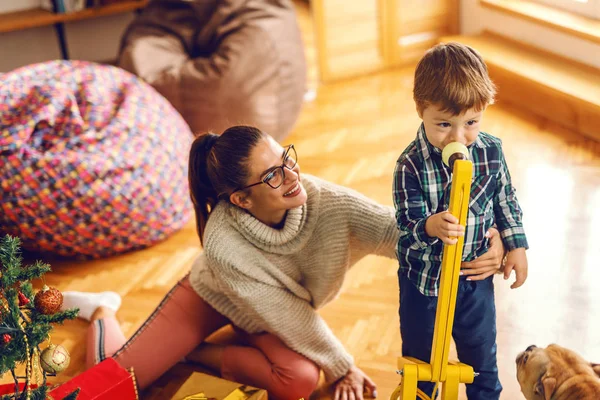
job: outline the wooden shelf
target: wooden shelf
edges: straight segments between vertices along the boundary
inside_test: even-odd
[[[530,1],[502,0],[480,0],[480,4],[484,7],[502,12],[521,18],[588,40],[595,43],[600,43],[600,20],[595,19],[579,15],[550,6]]]
[[[0,33],[5,32],[9,32],[38,27],[46,26],[87,19],[133,11],[143,8],[148,4],[149,0],[134,0],[93,8],[88,8],[81,11],[66,13],[54,13],[40,8],[0,14]]]

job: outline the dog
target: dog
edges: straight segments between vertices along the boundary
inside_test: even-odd
[[[534,345],[530,346],[516,357],[517,377],[522,392],[527,400],[600,400],[600,365],[587,362],[579,354],[555,344],[551,344],[543,350]]]

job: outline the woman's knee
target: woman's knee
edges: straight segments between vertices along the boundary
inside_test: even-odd
[[[320,376],[320,368],[313,362],[303,357],[302,360],[297,360],[288,367],[285,372],[281,370],[282,378],[279,385],[272,392],[273,397],[279,400],[297,400],[303,398],[308,399],[311,393],[315,391],[318,385]]]

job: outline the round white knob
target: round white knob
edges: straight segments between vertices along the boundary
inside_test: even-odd
[[[452,167],[453,161],[456,159],[469,159],[469,153],[467,147],[461,143],[457,142],[451,142],[443,148],[442,153],[442,160],[447,166]],[[451,156],[456,155],[453,157]]]

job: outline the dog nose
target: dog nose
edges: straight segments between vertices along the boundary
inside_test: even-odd
[[[535,345],[529,345],[531,346],[527,347],[526,351],[530,351],[538,347]]]

